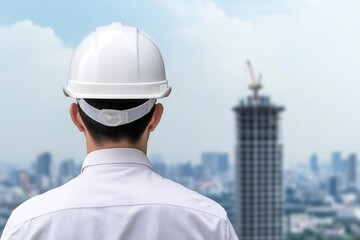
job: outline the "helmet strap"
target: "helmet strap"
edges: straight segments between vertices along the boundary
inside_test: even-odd
[[[106,126],[113,127],[124,125],[130,123],[139,119],[148,113],[149,113],[152,108],[156,103],[156,99],[150,99],[144,103],[136,107],[129,109],[124,110],[104,109],[99,109],[95,108],[89,104],[83,99],[76,99],[77,102],[84,113],[89,117],[95,121],[101,124]]]

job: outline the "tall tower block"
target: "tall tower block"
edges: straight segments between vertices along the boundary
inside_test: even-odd
[[[236,180],[235,184],[236,204],[237,219],[236,230],[240,240],[283,240],[282,216],[283,212],[282,179],[282,146],[280,140],[280,114],[285,108],[272,104],[269,97],[258,95],[261,88],[260,79],[255,81],[250,62],[247,62],[254,81],[250,87],[253,91],[253,95],[239,102],[241,103],[233,109],[236,114],[237,131],[236,152]]]

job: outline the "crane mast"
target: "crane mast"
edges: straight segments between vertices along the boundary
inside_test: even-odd
[[[262,87],[261,82],[262,74],[260,73],[257,79],[254,73],[252,65],[250,61],[251,60],[246,60],[247,67],[249,71],[250,77],[252,81],[252,82],[249,87],[254,93],[254,95],[253,96],[256,101],[258,99],[258,95],[259,91]]]

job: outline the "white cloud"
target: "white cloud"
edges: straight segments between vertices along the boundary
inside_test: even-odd
[[[66,83],[69,60],[71,56],[72,50],[66,47],[50,28],[45,28],[34,24],[30,21],[22,21],[9,26],[0,26],[0,63],[1,67],[0,76],[1,83],[0,90],[0,99],[3,107],[1,108],[0,143],[1,149],[0,160],[13,161],[28,165],[39,153],[50,150],[58,158],[78,157],[85,152],[78,149],[84,146],[75,134],[68,115],[68,106],[71,100],[66,100],[62,93],[62,86]]]
[[[299,160],[306,160],[312,151],[317,151],[324,157],[328,157],[332,150],[357,151],[360,140],[360,110],[358,106],[358,94],[360,87],[359,75],[360,53],[360,5],[358,1],[325,1],[315,0],[303,1],[299,8],[288,14],[279,14],[259,15],[254,20],[244,21],[240,13],[238,17],[230,17],[212,1],[200,0],[191,2],[177,1],[165,2],[173,11],[179,25],[175,27],[168,39],[169,45],[166,55],[169,76],[175,90],[169,104],[168,124],[177,123],[167,135],[186,149],[180,147],[176,150],[169,148],[169,155],[190,157],[196,155],[200,155],[200,151],[213,149],[234,152],[235,136],[235,126],[234,115],[231,110],[238,100],[249,93],[247,87],[249,80],[244,71],[244,60],[250,58],[257,69],[264,73],[264,94],[270,94],[275,103],[286,105],[283,123],[283,131],[286,161]]]

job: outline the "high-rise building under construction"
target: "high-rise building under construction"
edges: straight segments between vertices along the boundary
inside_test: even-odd
[[[282,222],[283,208],[282,185],[282,146],[280,142],[280,114],[285,108],[272,104],[269,97],[257,95],[261,87],[260,80],[256,81],[249,61],[248,62],[250,72],[254,82],[250,87],[255,93],[251,96],[241,101],[239,105],[234,108],[236,114],[237,128],[236,161],[236,179],[235,183],[236,205],[237,219],[236,230],[240,240],[283,240],[283,234]]]

